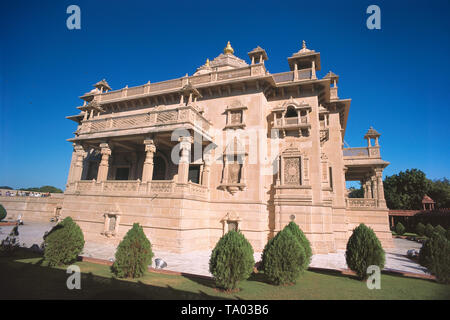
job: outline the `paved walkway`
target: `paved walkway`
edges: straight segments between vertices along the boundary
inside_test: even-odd
[[[166,270],[168,270],[210,276],[209,269],[209,258],[212,251],[199,251],[181,254],[177,254],[163,251],[155,251],[155,258],[162,258],[167,264]],[[421,274],[427,274],[426,269],[406,257],[406,252],[410,249],[420,249],[422,244],[404,239],[394,239],[395,248],[386,250],[386,262],[385,269]],[[53,223],[43,223],[33,222],[19,227],[19,242],[25,246],[30,247],[34,244],[40,245],[43,241],[42,237],[44,233],[52,228]],[[312,257],[311,267],[315,267],[331,269],[347,269],[344,250],[339,250],[338,252],[329,254],[317,254]],[[86,242],[82,255],[88,257],[103,259],[113,261],[116,248],[116,246],[91,242]],[[14,228],[10,226],[0,227],[0,240],[3,240],[9,233]],[[255,253],[254,257],[255,261],[259,261],[261,257],[261,253]]]

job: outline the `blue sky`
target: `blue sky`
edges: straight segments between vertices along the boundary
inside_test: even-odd
[[[23,187],[50,185],[64,188],[70,163],[72,148],[67,139],[73,136],[77,125],[64,117],[78,113],[76,107],[83,103],[78,97],[92,89],[91,85],[105,77],[113,89],[166,80],[190,74],[208,58],[215,58],[230,39],[236,55],[248,61],[247,53],[258,45],[266,49],[269,59],[265,65],[271,73],[288,71],[287,57],[300,49],[302,40],[306,39],[308,48],[321,52],[322,70],[317,73],[322,78],[330,69],[340,76],[339,97],[352,99],[345,141],[352,147],[365,146],[363,135],[371,125],[381,133],[382,157],[391,163],[384,172],[387,176],[409,168],[421,169],[431,178],[450,177],[449,118],[449,65],[450,1],[261,1],[193,2],[112,1],[1,1],[0,13],[0,185]],[[366,7],[376,3],[381,9],[381,30],[367,30],[366,25]],[[66,26],[66,7],[76,3],[81,9],[81,30],[68,30]]]

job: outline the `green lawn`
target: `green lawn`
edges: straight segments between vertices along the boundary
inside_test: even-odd
[[[21,252],[14,257],[0,257],[0,299],[116,299],[258,299],[280,299],[284,300],[293,299],[407,299],[450,299],[450,286],[438,284],[433,281],[398,277],[390,275],[382,275],[380,290],[368,290],[366,284],[351,277],[336,274],[313,272],[308,271],[298,279],[297,284],[293,286],[278,287],[266,283],[262,273],[254,275],[248,280],[241,283],[239,292],[230,294],[223,293],[214,288],[213,281],[182,276],[148,273],[142,278],[135,280],[127,280],[117,279],[113,277],[108,266],[101,265],[85,262],[76,262],[82,271],[81,290],[67,290],[66,281],[69,275],[64,268],[51,268],[42,263],[42,258],[29,252]]]

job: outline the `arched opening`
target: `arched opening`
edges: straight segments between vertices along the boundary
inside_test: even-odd
[[[285,115],[285,118],[296,118],[298,116],[297,113],[297,112],[294,107],[290,106],[290,108],[289,106]]]

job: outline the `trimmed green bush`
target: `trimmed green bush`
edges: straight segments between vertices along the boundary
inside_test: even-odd
[[[252,272],[255,263],[253,255],[254,252],[252,247],[249,242],[241,232],[233,230],[231,230],[224,235],[217,243],[214,249],[213,249],[209,263],[209,270],[214,277],[215,281],[217,287],[227,290],[234,290],[238,288],[239,282],[248,279]]]
[[[402,235],[404,234],[406,229],[405,228],[402,223],[398,222],[395,229],[397,234]]]
[[[66,217],[65,219],[52,228],[50,232],[44,236],[44,260],[51,266],[55,266],[64,264],[66,265],[76,260],[78,256],[82,252],[85,242],[83,233],[79,226],[73,221],[71,217]]]
[[[306,264],[305,260],[307,260],[304,248],[293,234],[287,229],[282,229],[273,239],[269,240],[264,249],[263,254],[262,261],[264,273],[268,280],[272,283],[276,285],[294,284],[301,273],[305,270],[304,267]]]
[[[3,206],[3,205],[0,204],[0,221],[4,220],[5,219],[7,215],[7,211],[6,210]]]
[[[423,236],[425,233],[425,225],[420,222],[416,225],[416,230],[415,228],[416,233],[420,236]]]
[[[428,223],[425,228],[425,236],[428,236],[426,237],[431,238],[434,232],[434,230],[433,226],[429,223]]]
[[[368,277],[367,268],[372,265],[377,265],[380,269],[384,269],[385,259],[385,253],[378,238],[372,229],[361,223],[359,226],[355,228],[347,243],[346,252],[346,261],[349,268],[355,272],[360,279],[365,279]]]
[[[435,233],[439,233],[440,235],[445,236],[446,232],[446,230],[441,226],[439,225],[435,227],[434,230]]]
[[[303,232],[296,223],[292,221],[285,228],[293,234],[302,246],[305,252],[305,260],[304,258],[302,267],[303,271],[308,269],[310,262],[311,262],[312,252],[311,246],[309,241]]]
[[[446,232],[446,236],[447,240],[450,240],[450,227]]]
[[[154,255],[152,251],[152,246],[139,223],[134,223],[132,228],[129,230],[120,243],[115,254],[115,260],[111,268],[112,272],[119,278],[138,278],[144,275],[150,264]]]
[[[425,267],[430,270],[431,270],[431,240],[429,239],[423,243],[421,248],[419,252],[419,264]]]
[[[437,281],[441,283],[450,284],[450,241],[445,238],[442,234],[436,232],[432,237],[430,241],[430,249],[431,271],[436,277]]]

